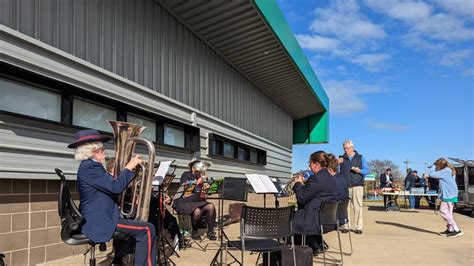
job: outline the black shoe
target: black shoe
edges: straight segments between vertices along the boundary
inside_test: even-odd
[[[193,231],[191,237],[193,240],[201,241],[202,239],[199,233],[197,232],[199,231]]]
[[[323,244],[323,250],[322,248],[323,252],[324,252],[328,250],[329,249],[329,245],[325,242]]]
[[[451,233],[447,228],[445,231],[437,233],[442,236],[446,236],[447,234]]]
[[[182,250],[187,249],[185,248],[190,248],[192,247],[191,244],[188,243],[183,240],[180,240],[179,243],[179,249]]]
[[[363,233],[362,230],[355,230],[355,233],[358,234],[362,234]]]
[[[217,239],[217,238],[214,232],[210,232],[207,234],[207,238],[212,241],[218,240]]]
[[[341,228],[339,229],[341,233],[348,233],[349,231],[349,230],[345,228]]]
[[[457,237],[462,236],[464,234],[460,229],[459,231],[455,231],[447,233],[447,235],[445,236],[454,238]]]

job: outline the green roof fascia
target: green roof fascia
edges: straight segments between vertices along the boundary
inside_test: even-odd
[[[288,53],[295,64],[312,89],[313,92],[316,98],[327,112],[329,109],[329,100],[324,90],[312,68],[294,36],[289,26],[275,0],[253,0],[260,13]]]
[[[327,110],[326,112],[315,114],[293,121],[293,144],[306,144],[325,143],[329,143],[329,116]]]

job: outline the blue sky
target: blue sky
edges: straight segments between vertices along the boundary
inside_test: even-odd
[[[405,159],[414,162],[411,167],[423,171],[425,162],[431,163],[439,157],[456,157],[474,159],[474,15],[474,0],[430,1],[366,0],[362,1],[304,1],[276,0],[296,37],[330,99],[330,144],[293,145],[293,171],[306,168],[309,154],[317,150],[323,150],[342,155],[342,141],[352,138],[358,151],[368,159],[389,159],[405,170]]]

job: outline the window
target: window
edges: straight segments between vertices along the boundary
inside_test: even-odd
[[[96,129],[105,132],[113,133],[113,129],[107,121],[111,120],[126,121],[147,127],[140,136],[150,140],[164,148],[186,153],[199,151],[201,147],[200,132],[199,128],[186,123],[143,110],[135,106],[131,106],[126,103],[104,97],[98,94],[91,93],[66,83],[45,77],[5,63],[0,62],[0,112],[5,112],[7,116],[17,117],[30,116],[25,120],[46,119],[48,123],[64,126],[73,126],[75,131],[80,127]]]
[[[228,158],[234,158],[234,152],[235,148],[234,147],[231,143],[225,142],[224,145],[224,151],[223,155]]]
[[[164,124],[164,144],[184,148],[185,146],[185,131],[182,129],[177,127],[171,126],[166,124],[165,126]]]
[[[37,88],[24,84],[1,78],[0,79],[0,110],[6,111],[54,121],[59,122],[61,118],[61,96],[60,94]]]
[[[113,132],[112,128],[107,121],[110,120],[116,120],[116,110],[110,107],[107,107],[102,105],[77,98],[74,98],[73,105],[73,115],[72,124],[88,128],[91,128],[107,132]]]
[[[226,138],[216,134],[209,134],[209,155],[211,156],[245,162],[261,165],[266,165],[266,151]]]
[[[156,123],[154,120],[141,116],[129,113],[127,115],[127,122],[128,122],[140,125],[146,127],[146,128],[140,136],[149,140],[154,141],[156,140]]]

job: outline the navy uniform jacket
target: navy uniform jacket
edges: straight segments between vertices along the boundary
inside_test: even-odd
[[[104,242],[108,242],[111,238],[118,222],[120,215],[118,206],[114,199],[115,196],[123,191],[134,176],[134,172],[127,169],[123,170],[118,178],[114,179],[112,175],[108,174],[101,164],[91,159],[81,161],[78,171],[77,178],[77,186],[80,198],[80,210],[86,221],[82,228],[82,233],[96,243]]]
[[[294,229],[295,233],[300,234],[313,235],[320,234],[319,217],[319,212],[322,202],[332,202],[337,201],[338,193],[338,189],[335,178],[328,173],[327,169],[321,169],[315,176],[311,176],[303,186],[301,183],[296,183],[293,188],[294,189],[298,204],[303,206],[303,208],[297,211],[294,218]]]

